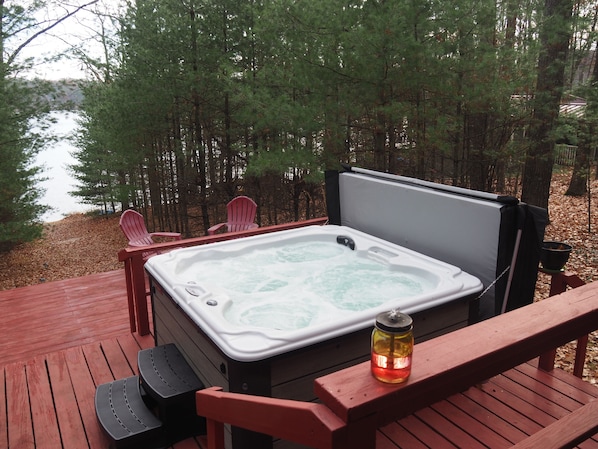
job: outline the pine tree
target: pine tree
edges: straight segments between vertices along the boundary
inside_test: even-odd
[[[50,91],[50,84],[41,81],[29,82],[18,76],[30,66],[31,61],[19,62],[19,56],[26,47],[57,24],[71,17],[79,11],[97,0],[78,6],[66,8],[66,13],[57,19],[50,22],[36,22],[35,13],[49,6],[45,1],[19,2],[0,1],[0,209],[0,251],[5,251],[17,244],[31,240],[41,235],[42,226],[41,217],[47,207],[38,203],[42,193],[37,184],[42,168],[34,166],[35,156],[43,146],[47,137],[43,132],[50,106],[43,98]],[[36,123],[40,131],[33,129]]]
[[[41,168],[33,166],[35,156],[40,147],[40,136],[32,131],[30,121],[44,112],[33,105],[36,99],[31,85],[15,77],[19,67],[15,61],[15,51],[9,47],[11,38],[15,37],[14,30],[32,22],[22,7],[14,5],[4,5],[4,0],[0,0],[0,183],[0,252],[8,250],[16,244],[34,239],[41,234],[40,216],[46,209],[37,203],[42,193],[36,186],[36,178]]]
[[[533,103],[534,108],[529,131],[530,146],[526,156],[523,180],[522,201],[547,209],[554,158],[554,139],[551,133],[556,126],[564,84],[565,67],[571,34],[572,0],[546,0],[542,25],[540,32],[541,50],[538,65],[538,76],[536,90]]]

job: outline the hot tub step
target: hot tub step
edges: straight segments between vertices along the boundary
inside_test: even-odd
[[[162,446],[162,436],[163,424],[147,407],[144,401],[138,375],[97,386],[95,404],[97,418],[106,433],[112,441],[112,446],[118,448],[134,448],[138,447],[151,448],[157,448]]]
[[[168,432],[174,440],[205,433],[205,419],[197,416],[195,409],[195,391],[205,388],[203,384],[186,361],[175,344],[167,344],[143,350],[138,353],[138,362],[141,384],[150,397],[157,403],[159,416]]]
[[[142,384],[150,396],[157,401],[159,405],[166,405],[188,401],[194,404],[196,391],[205,387],[186,361],[174,343],[138,351],[138,366]]]

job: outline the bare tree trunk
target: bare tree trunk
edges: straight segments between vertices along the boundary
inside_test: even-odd
[[[382,114],[379,114],[378,123],[374,125],[373,136],[374,165],[374,169],[384,172],[386,167],[385,166],[386,159],[385,155],[386,137]]]
[[[580,119],[578,125],[578,143],[572,176],[567,190],[565,195],[572,196],[584,196],[587,192],[587,183],[589,163],[589,156],[591,145],[590,125],[586,119]]]
[[[224,187],[229,200],[235,195],[236,187],[233,182],[233,164],[234,166],[231,133],[231,115],[229,99],[229,93],[224,93],[224,143],[225,165],[225,174]]]
[[[587,194],[587,178],[588,178],[593,129],[592,123],[593,117],[591,117],[593,111],[596,107],[594,99],[589,97],[587,107],[585,113],[586,117],[579,120],[578,125],[578,134],[579,140],[573,172],[566,195],[575,196],[581,196]],[[595,61],[592,74],[590,81],[590,85],[595,84],[598,80],[598,65]]]
[[[0,13],[0,80],[4,79],[5,75],[4,58],[4,27],[3,14]],[[4,0],[0,0],[0,11],[4,11]]]
[[[548,209],[549,196],[552,171],[554,160],[554,140],[550,134],[555,125],[558,116],[564,81],[564,75],[571,29],[572,0],[545,0],[544,18],[540,32],[541,48],[538,66],[538,74],[536,92],[534,99],[534,110],[530,125],[530,138],[531,144],[527,152],[523,176],[522,200],[527,203]]]

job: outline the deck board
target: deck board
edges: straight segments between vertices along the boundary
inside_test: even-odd
[[[7,422],[8,440],[8,447],[12,448],[25,449],[34,448],[34,441],[33,437],[31,416],[29,410],[29,406],[25,366],[18,364],[7,367],[5,374],[6,380],[7,410],[10,411]]]
[[[58,420],[59,429],[66,448],[87,440],[84,429],[75,395],[64,356],[63,352],[50,354],[46,358],[50,382],[54,393],[55,408]],[[36,400],[34,397],[30,400]]]
[[[0,448],[19,449],[108,449],[109,441],[99,426],[95,413],[94,397],[97,385],[137,374],[137,354],[140,349],[151,347],[155,344],[152,335],[142,336],[130,333],[124,271],[118,270],[112,272],[4,291],[0,291],[0,327],[3,331],[3,338],[0,344]],[[201,449],[196,439],[192,438],[173,446],[178,449]]]
[[[435,409],[443,405],[446,401],[442,401],[433,406],[425,408],[415,413],[418,418],[427,425],[433,428],[440,436],[458,447],[466,447],[472,449],[482,449],[487,448],[476,438],[475,438],[463,428],[460,426],[464,425],[466,426],[475,423],[468,417],[464,419],[464,415],[450,416],[443,415]],[[455,419],[460,417],[462,420]]]
[[[505,429],[504,436],[514,443],[526,435],[530,435],[540,430],[543,426],[537,422],[539,411],[510,392],[504,390],[492,384],[469,389],[465,394],[469,399],[480,404],[494,415],[513,425],[515,429]],[[551,422],[550,417],[547,415],[544,420],[545,424]],[[493,421],[491,416],[487,424],[493,425]],[[536,420],[531,419],[532,412],[535,416]]]
[[[0,447],[8,447],[7,419],[6,388],[1,388],[2,387],[6,387],[6,381],[5,374],[4,370],[0,369],[0,417],[2,418],[2,423],[6,423],[4,425],[0,425]]]
[[[37,399],[30,401],[33,425],[33,435],[44,435],[44,443],[48,449],[62,449],[61,441],[56,414],[52,412],[54,409],[51,386],[48,378],[45,360],[40,356],[26,363],[27,379],[29,387],[29,396]]]
[[[30,359],[38,355],[106,339],[130,333],[124,270],[117,270],[98,274],[62,281],[57,281],[9,290],[0,291],[0,327],[7,336],[0,341],[0,366],[16,361]]]
[[[0,425],[0,446],[12,449],[108,449],[109,442],[99,425],[95,416],[94,396],[97,385],[125,376],[137,374],[130,364],[132,352],[136,353],[141,349],[153,346],[152,336],[141,337],[125,334],[119,337],[38,356],[27,361],[10,363],[0,368],[1,392],[6,392],[6,402],[1,400],[0,413],[1,422],[7,422],[8,426]],[[202,449],[195,437],[172,446],[177,449]]]
[[[537,369],[531,361],[492,378],[463,392],[451,396],[411,415],[379,429],[377,448],[419,449],[424,448],[489,448],[498,449],[507,448],[585,404],[598,396],[598,389],[570,374],[557,369],[548,373]],[[598,443],[594,437],[579,445],[580,448],[598,448]]]
[[[447,400],[436,403],[429,408],[433,410],[446,420],[451,422],[462,432],[470,437],[475,436],[475,443],[468,444],[468,447],[478,447],[481,443],[482,447],[500,447],[509,443],[502,435],[494,425],[498,420],[499,424],[501,420],[495,418],[492,422],[492,427],[488,427],[482,422],[477,419],[472,419],[473,414],[461,409],[451,402]]]
[[[98,426],[95,411],[94,401],[96,386],[87,365],[88,362],[83,352],[82,348],[71,348],[63,352],[65,358],[72,384],[73,392],[79,409],[81,421],[90,447],[99,449],[107,447],[106,439],[102,431]]]
[[[484,434],[477,430],[483,438],[484,441],[489,441],[492,447],[508,446],[514,442],[505,438],[505,435],[513,435],[515,439],[523,439],[527,435],[510,422],[508,412],[515,412],[507,407],[504,409],[498,410],[485,407],[482,403],[474,401],[465,394],[457,394],[446,400],[468,417],[475,417],[475,421],[481,428],[488,429],[492,431],[483,430]],[[487,405],[487,401],[483,402]]]

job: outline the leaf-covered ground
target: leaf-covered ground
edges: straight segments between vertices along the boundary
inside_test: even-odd
[[[550,223],[547,227],[545,233],[545,240],[563,241],[573,246],[573,250],[566,266],[566,270],[575,273],[587,283],[598,280],[598,181],[592,180],[588,191],[589,195],[581,197],[565,196],[571,175],[569,170],[557,171],[553,176],[549,206]],[[594,332],[590,336],[584,374],[584,378],[594,384],[598,383],[598,333]],[[560,349],[557,355],[557,363],[561,368],[572,371],[575,353],[575,345],[571,344]],[[550,284],[550,276],[539,272],[536,288],[536,301],[548,296]]]
[[[0,255],[0,290],[81,276],[118,269],[124,266],[118,261],[117,252],[126,246],[126,241],[118,225],[119,215],[99,216],[76,214],[59,221],[46,224],[42,239],[22,245],[9,253]]]
[[[9,253],[0,256],[0,290],[75,277],[122,268],[122,264],[117,260],[117,252],[125,246],[126,242],[118,226],[118,216],[97,216],[77,214],[46,225],[43,238],[21,246]],[[591,202],[585,197],[572,197],[564,195],[570,179],[570,171],[557,171],[553,177],[549,210],[551,222],[546,229],[545,240],[563,241],[572,245],[574,249],[566,268],[576,273],[587,282],[595,280],[598,276],[598,181],[593,181],[590,190]],[[595,384],[598,380],[598,338],[594,333],[590,338],[585,377]],[[538,279],[536,301],[548,296],[550,276],[540,273]],[[574,348],[569,346],[559,352],[559,366],[569,369],[573,366]]]

